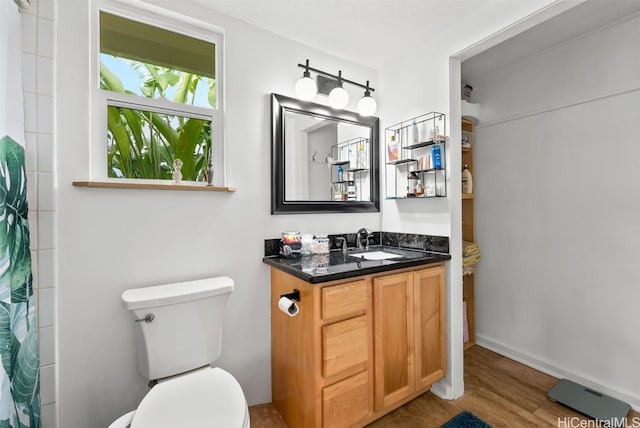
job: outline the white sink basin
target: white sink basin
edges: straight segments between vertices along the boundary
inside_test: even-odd
[[[353,257],[361,258],[367,260],[384,260],[388,259],[399,258],[403,256],[397,254],[381,251],[369,251],[371,252],[366,252],[353,254],[349,254]]]

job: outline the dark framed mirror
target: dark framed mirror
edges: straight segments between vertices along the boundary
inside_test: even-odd
[[[364,117],[352,112],[276,94],[272,94],[272,118],[271,183],[272,198],[271,213],[275,214],[347,212],[379,212],[379,119],[375,117]]]

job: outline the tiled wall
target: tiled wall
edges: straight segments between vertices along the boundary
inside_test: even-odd
[[[56,173],[54,124],[55,120],[54,98],[55,94],[55,0],[31,0],[31,7],[21,12],[22,36],[22,62],[25,120],[26,162],[28,186],[29,219],[31,238],[32,268],[37,295],[41,372],[42,428],[56,428],[56,354],[55,313],[56,277],[55,273],[56,221]]]

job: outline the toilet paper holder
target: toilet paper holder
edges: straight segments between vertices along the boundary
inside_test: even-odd
[[[300,292],[298,289],[294,289],[293,292],[281,295],[278,301],[277,305],[279,310],[284,313],[290,317],[294,317],[298,315],[301,310],[296,302],[300,303]]]
[[[280,298],[284,297],[291,300],[296,300],[294,301],[300,302],[300,292],[298,289],[294,289],[293,292],[285,294],[280,295]]]

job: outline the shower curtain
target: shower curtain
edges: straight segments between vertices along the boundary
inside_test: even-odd
[[[21,67],[21,37],[19,8],[13,1],[0,0],[0,360],[0,428],[29,428],[40,427],[39,362],[35,308],[35,299],[32,280],[26,193],[27,186],[24,159],[24,122]]]

